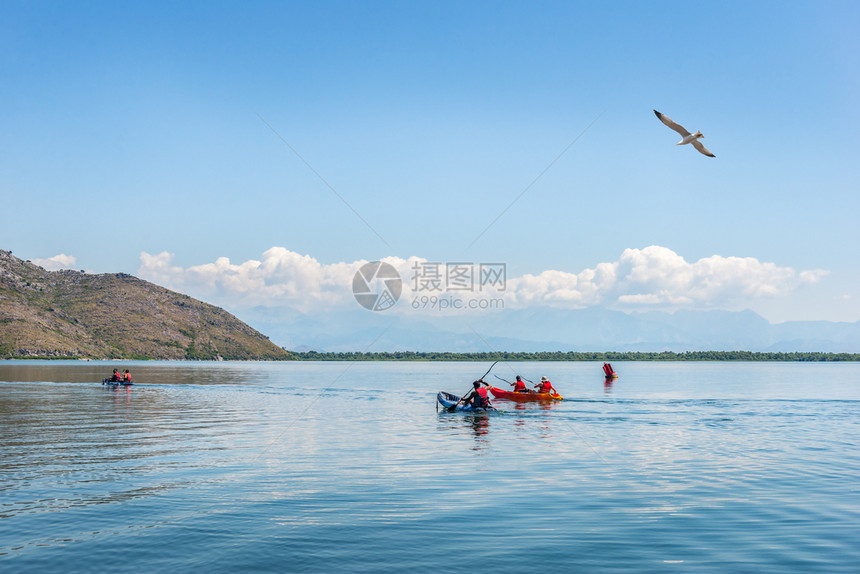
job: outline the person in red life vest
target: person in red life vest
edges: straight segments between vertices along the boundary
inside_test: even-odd
[[[128,369],[126,369],[122,376],[123,383],[124,382],[131,383],[132,381],[130,373]]]
[[[558,395],[558,392],[552,385],[548,378],[542,375],[540,382],[536,387],[538,393],[550,393],[554,392]]]
[[[481,408],[485,409],[491,407],[487,389],[489,385],[482,380],[473,381],[473,391],[463,399],[465,404],[474,408]]]
[[[116,382],[121,380],[121,376],[118,371],[117,369],[113,369],[112,375],[111,376],[108,380],[111,382]]]
[[[526,383],[522,380],[521,376],[517,375],[515,383],[510,383],[514,388],[514,392],[521,392],[525,393],[530,392],[526,385]]]

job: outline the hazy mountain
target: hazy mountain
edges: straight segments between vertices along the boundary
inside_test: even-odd
[[[125,274],[88,274],[68,270],[51,272],[15,257],[10,252],[0,250],[0,358],[44,356],[62,357],[179,359],[287,359],[290,355],[262,335],[224,310]]]
[[[466,316],[437,317],[429,314],[419,317],[368,311],[356,306],[356,310],[323,312],[309,315],[285,308],[259,308],[234,311],[256,328],[269,334],[275,342],[289,349],[310,349],[322,351],[395,351],[399,350],[468,352],[498,350],[513,351],[578,350],[585,351],[675,351],[714,350],[860,352],[860,323],[810,322],[792,322],[772,324],[752,311],[694,311],[626,313],[596,307],[577,310],[538,308],[477,313]]]

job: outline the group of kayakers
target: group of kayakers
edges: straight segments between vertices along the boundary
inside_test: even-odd
[[[491,405],[488,390],[492,385],[486,382],[482,378],[473,382],[473,390],[467,396],[462,399],[463,403],[474,408],[489,408]],[[533,390],[528,388],[521,376],[517,375],[515,383],[505,382],[514,387],[514,392],[525,393],[558,393],[546,376],[541,377],[540,383],[536,384]]]
[[[550,381],[546,376],[542,376],[539,383],[535,384],[529,380],[517,374],[514,383],[495,375],[495,377],[513,387],[513,391],[503,391],[494,387],[482,379],[489,374],[496,362],[480,379],[473,382],[473,388],[469,393],[454,404],[450,404],[451,398],[457,398],[449,393],[439,393],[439,401],[452,412],[462,403],[467,408],[482,410],[492,408],[490,401],[490,391],[498,398],[503,398],[520,402],[525,401],[562,400],[560,393],[555,389]],[[609,381],[619,377],[609,362],[603,362],[603,369],[606,380],[606,385],[611,385]],[[534,388],[530,389],[525,381],[533,384]]]
[[[111,382],[122,382],[131,383],[132,381],[131,375],[128,369],[121,373],[115,368],[112,373],[111,377],[106,381]]]
[[[517,375],[514,383],[506,382],[510,385],[514,387],[514,392],[527,393],[533,392],[544,393],[558,392],[552,385],[552,384],[546,376],[542,376],[539,383],[533,386],[535,390],[528,389],[526,383],[521,376]]]

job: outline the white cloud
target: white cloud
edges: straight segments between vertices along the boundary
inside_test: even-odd
[[[352,277],[362,262],[325,265],[310,256],[297,254],[281,247],[274,247],[264,252],[261,260],[249,260],[236,265],[224,256],[213,262],[190,267],[185,269],[172,264],[173,255],[165,252],[155,255],[141,253],[140,276],[153,282],[205,299],[233,305],[284,305],[291,304],[302,309],[320,305],[335,305],[344,303],[351,294]]]
[[[382,259],[398,270],[403,281],[403,300],[396,308],[407,312],[413,296],[424,294],[457,298],[504,297],[506,308],[537,306],[572,308],[599,305],[629,310],[648,308],[724,308],[748,304],[753,299],[785,295],[801,285],[818,282],[827,272],[820,270],[800,271],[751,258],[712,256],[690,263],[667,247],[651,246],[643,249],[626,249],[616,262],[605,262],[576,273],[558,270],[548,270],[536,275],[508,278],[505,292],[411,292],[415,264],[428,261],[419,257]],[[283,305],[308,310],[356,304],[352,291],[353,276],[366,260],[325,264],[308,255],[302,255],[280,247],[273,247],[262,254],[262,259],[233,263],[225,256],[213,262],[184,268],[172,264],[173,255],[165,252],[155,255],[141,253],[140,276],[156,283],[217,304],[235,307],[260,305],[271,306]]]
[[[32,259],[33,263],[40,266],[49,271],[53,271],[65,269],[74,269],[76,264],[76,257],[64,254],[59,254],[52,257],[44,259]]]
[[[820,270],[796,271],[790,267],[782,267],[750,257],[726,257],[715,255],[688,263],[684,258],[668,248],[657,246],[650,246],[643,249],[626,249],[617,262],[599,264],[593,269],[587,269],[577,274],[558,271],[546,271],[536,276],[528,275],[510,281],[509,286],[514,304],[520,306],[539,304],[553,305],[560,303],[567,307],[595,305],[624,308],[681,308],[725,307],[759,298],[785,295],[803,284],[815,283],[828,272]]]
[[[251,260],[235,264],[225,257],[218,258],[215,262],[184,268],[172,264],[174,255],[164,251],[154,256],[142,251],[139,276],[160,285],[218,304],[232,306],[266,306],[287,305],[303,310],[356,303],[352,291],[353,278],[358,269],[369,261],[363,260],[324,264],[308,255],[302,255],[280,247],[273,247],[262,253],[262,260]],[[405,279],[415,257],[408,260],[389,256],[381,260],[394,266]]]

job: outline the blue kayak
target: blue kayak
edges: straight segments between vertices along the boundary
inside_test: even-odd
[[[132,386],[134,383],[130,381],[111,381],[108,379],[103,379],[102,384],[110,386]]]
[[[476,408],[459,403],[461,397],[453,394],[441,391],[437,395],[437,401],[446,409],[455,405],[456,405],[455,411],[466,412],[483,412],[496,411],[496,409],[491,406],[487,408]]]

